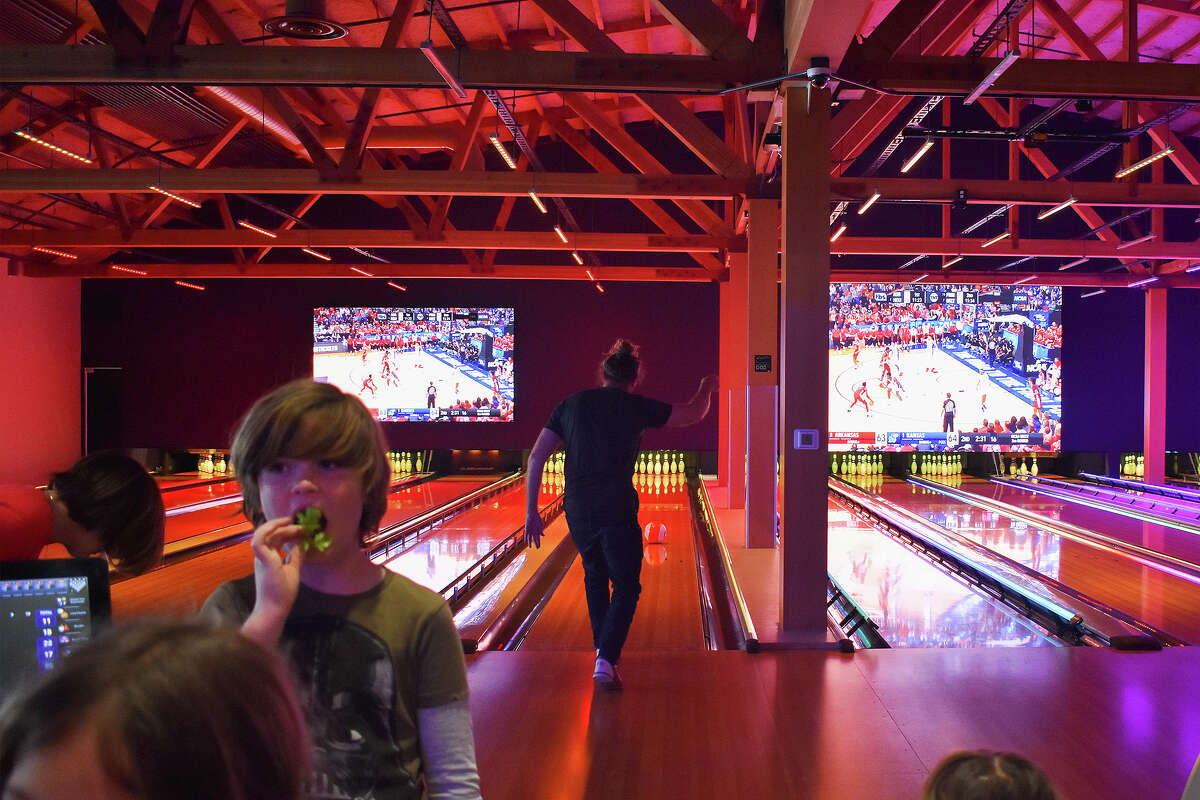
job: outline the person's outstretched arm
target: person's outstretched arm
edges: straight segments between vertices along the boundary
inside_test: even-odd
[[[548,428],[543,428],[530,454],[527,466],[526,482],[527,500],[527,508],[524,537],[525,544],[540,547],[543,525],[539,512],[538,503],[544,466],[551,454],[561,448],[563,443],[559,436]]]
[[[688,402],[673,404],[671,412],[666,423],[666,427],[682,427],[695,424],[702,420],[707,414],[710,406],[711,395],[718,389],[718,378],[714,375],[708,375],[703,378],[695,395]]]

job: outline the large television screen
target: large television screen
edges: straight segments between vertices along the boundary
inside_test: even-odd
[[[379,421],[513,421],[514,415],[514,308],[425,307],[421,308],[320,307],[313,309],[313,375],[315,381],[328,382],[361,399]]]
[[[830,319],[829,450],[838,451],[1058,452],[1061,448],[1061,370],[1062,366],[1061,287],[1044,286],[830,283]]]

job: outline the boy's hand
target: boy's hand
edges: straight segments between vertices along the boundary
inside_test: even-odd
[[[526,545],[536,548],[540,548],[540,544],[543,533],[544,527],[541,517],[537,514],[530,514],[527,517],[522,538]]]
[[[303,561],[303,550],[298,545],[305,534],[303,528],[287,516],[266,521],[256,529],[251,540],[251,546],[255,556],[255,578],[256,596],[255,605],[243,629],[261,643],[272,646],[276,643],[297,596],[300,580],[300,571]]]

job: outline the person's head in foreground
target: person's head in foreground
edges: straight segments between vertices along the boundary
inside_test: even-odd
[[[277,657],[232,629],[217,629],[198,621],[142,621],[121,627],[91,642],[9,698],[0,710],[0,796],[5,800],[73,800],[78,797],[105,800],[297,800],[308,763],[308,738],[289,672]]]
[[[322,473],[313,480],[318,485],[322,511],[326,514],[334,546],[324,554],[310,553],[315,558],[331,559],[345,547],[358,548],[362,535],[376,530],[386,509],[390,474],[381,428],[361,401],[331,384],[299,379],[281,386],[259,399],[244,417],[233,439],[231,455],[243,492],[244,515],[256,526],[276,516],[292,516],[305,501],[297,496],[294,477],[284,469],[298,462],[314,462]]]
[[[604,386],[629,390],[637,384],[640,378],[640,361],[638,355],[638,346],[624,339],[618,339],[606,354],[600,365],[601,379]]]
[[[1012,753],[984,751],[961,751],[946,756],[934,769],[927,780],[921,800],[1056,800],[1056,795],[1046,775],[1028,759]]]

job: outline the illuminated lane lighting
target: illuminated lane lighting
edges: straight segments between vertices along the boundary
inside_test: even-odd
[[[201,204],[197,202],[187,199],[155,185],[149,185],[147,188],[152,191],[160,194],[168,198],[176,201],[193,208],[200,208]]]
[[[591,270],[587,269],[585,272],[590,280],[594,282],[596,280]]]
[[[548,209],[537,194],[532,189],[527,193],[540,212],[544,214],[548,213]]]
[[[1141,160],[1122,169],[1115,174],[1115,178],[1120,179],[1169,155],[1174,152],[1173,147],[1168,146],[1163,149]]]
[[[557,225],[553,228],[554,232],[563,243],[568,243],[568,239],[561,227],[562,226]]]
[[[578,265],[583,265],[583,260],[577,251],[572,251],[571,255]]]
[[[604,293],[605,291],[604,287],[599,283],[598,282],[594,284],[599,293]]]
[[[407,288],[404,286],[388,280],[387,285],[402,292],[406,292]]]
[[[36,246],[32,246],[32,250],[45,254],[74,260],[78,259],[78,255],[68,252],[48,247],[38,245]]]
[[[921,147],[909,160],[905,162],[901,168],[901,173],[907,173],[933,146],[933,140],[928,138]]]
[[[1080,295],[1081,298],[1086,298],[1094,296],[1105,293],[1105,289],[1099,289],[1094,291],[1086,293]]]
[[[207,288],[202,285],[192,283],[180,280],[175,280],[174,283],[179,286],[199,291],[203,291]]]
[[[302,252],[306,253],[324,261],[331,261],[331,257],[325,254],[306,247],[305,248],[301,248]]]
[[[147,275],[146,271],[119,265],[109,265],[110,269],[121,272],[143,276]]]
[[[1036,279],[1037,275],[1029,275],[1021,279],[1014,281],[1014,285],[1018,285],[1030,282]]]
[[[911,283],[916,283],[921,281],[929,277],[928,272],[912,280]]]
[[[1128,284],[1128,288],[1133,288],[1149,284],[1157,281],[1160,279],[1156,276],[1143,279]]]
[[[1192,265],[1188,267],[1183,271],[1186,273],[1191,273],[1200,270],[1200,262]]]
[[[375,277],[372,273],[357,267],[351,266],[350,270],[361,275],[365,277]]]
[[[857,211],[857,215],[862,215],[881,197],[881,193],[876,190],[873,194]]]
[[[277,238],[277,234],[255,225],[245,220],[238,220],[237,224],[242,227],[270,238]]]
[[[993,69],[968,95],[963,102],[965,106],[973,103],[1003,75],[1015,62],[1019,57],[1019,52],[1010,50]]]
[[[1118,244],[1115,249],[1120,250],[1154,240],[1156,238],[1156,234],[1151,233],[1141,237],[1125,242]]]
[[[1043,211],[1037,215],[1038,221],[1043,220],[1054,214],[1067,208],[1073,205],[1077,202],[1076,198],[1073,196],[1061,203]]]
[[[963,260],[963,256],[960,255],[942,264],[942,268],[946,269],[955,264]]]
[[[1090,259],[1086,257],[1084,257],[1063,265],[1058,268],[1060,271],[1072,268],[1073,267],[1081,265]]]
[[[837,229],[837,231],[831,235],[830,240],[831,243],[836,241],[845,233],[847,229],[847,225],[843,224]]]
[[[981,244],[981,248],[986,248],[1003,240],[1010,237],[1011,233],[1006,231],[992,238]]]
[[[19,137],[57,153],[64,155],[89,165],[94,163],[92,159],[82,156],[53,144],[45,140],[33,135],[20,130],[14,130],[13,133]]]
[[[507,149],[495,134],[489,136],[489,139],[494,147],[502,157],[507,165],[512,169],[517,169],[517,164],[509,153]]]

